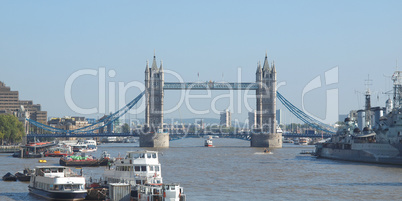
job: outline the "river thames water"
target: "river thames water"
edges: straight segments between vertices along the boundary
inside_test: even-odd
[[[204,139],[200,138],[190,138],[170,142],[170,148],[164,149],[159,149],[164,183],[178,182],[183,186],[188,201],[243,200],[374,200],[402,200],[402,167],[396,166],[360,163],[319,159],[306,155],[298,154],[303,150],[314,149],[314,146],[301,146],[289,144],[284,144],[284,148],[272,150],[273,154],[262,154],[263,148],[252,148],[249,141],[234,139],[214,139],[212,148],[203,147]],[[0,201],[17,200],[33,201],[43,200],[28,193],[28,183],[18,182],[5,182],[0,180]],[[33,168],[37,165],[44,165],[39,163],[37,159],[20,159],[11,157],[10,154],[0,154],[0,172],[1,176],[9,172],[13,173],[26,167]],[[98,158],[104,149],[115,157],[119,154],[124,155],[126,151],[143,149],[138,147],[138,143],[126,144],[117,144],[99,144],[98,151],[92,154]],[[83,167],[85,177],[99,178],[105,167]],[[47,165],[58,165],[58,158],[47,158]]]

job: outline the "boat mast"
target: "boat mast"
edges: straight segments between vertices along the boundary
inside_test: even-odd
[[[394,87],[393,102],[393,108],[399,108],[401,106],[402,90],[402,71],[395,71],[392,77]]]
[[[369,78],[369,74],[368,76],[368,79],[364,81],[366,81],[365,85],[366,85],[365,102],[365,119],[366,123],[365,125],[369,128],[371,128],[371,123],[370,125],[371,119],[371,93],[369,87],[371,85],[371,81],[373,81]]]

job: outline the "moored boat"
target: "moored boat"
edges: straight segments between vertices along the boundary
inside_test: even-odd
[[[396,71],[393,76],[394,86],[394,96],[392,100],[388,98],[385,108],[377,107],[371,109],[370,96],[370,92],[368,89],[365,95],[366,102],[364,110],[356,111],[357,115],[351,115],[345,119],[343,125],[339,127],[338,131],[330,139],[316,145],[315,155],[318,157],[332,159],[353,161],[357,162],[380,163],[387,164],[402,165],[402,77],[402,71]]]
[[[47,157],[56,157],[69,156],[73,154],[73,152],[70,146],[66,145],[61,145],[61,146],[50,148],[49,150],[45,151],[44,156]]]
[[[15,173],[15,175],[19,181],[30,181],[31,175],[33,171],[34,170],[31,170],[27,168],[25,169],[21,172],[19,172]]]
[[[85,188],[85,178],[81,175],[76,174],[70,169],[66,167],[60,166],[37,166],[34,173],[32,174],[28,188],[30,193],[34,194],[41,197],[52,200],[84,200],[87,194],[87,190]]]
[[[3,181],[16,181],[17,179],[17,177],[9,172],[2,177]]]
[[[104,151],[99,159],[96,158],[92,156],[87,156],[84,154],[83,153],[80,157],[79,155],[68,156],[60,158],[59,163],[60,165],[65,166],[77,166],[81,167],[86,166],[106,166],[111,159],[110,158],[110,154],[109,154],[105,151]]]

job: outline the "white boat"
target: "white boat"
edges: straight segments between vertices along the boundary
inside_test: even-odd
[[[84,200],[87,194],[87,190],[85,188],[85,178],[81,175],[77,174],[67,167],[61,166],[37,166],[34,173],[31,176],[30,183],[28,187],[30,193],[52,200]]]
[[[88,145],[92,145],[97,146],[97,142],[94,140],[84,140],[84,143]]]
[[[161,172],[161,165],[158,158],[158,152],[143,150],[141,151],[128,151],[126,157],[120,160],[116,160],[113,166],[106,169],[104,173],[104,178],[107,183],[126,183],[132,185],[132,190],[131,195],[134,200],[156,200],[158,197],[158,200],[179,201],[185,201],[185,196],[183,193],[183,188],[178,184],[163,184]]]
[[[299,141],[299,145],[308,145],[309,141],[309,139],[307,138],[300,138]]]
[[[206,139],[204,145],[206,147],[213,147],[213,143],[211,139]]]
[[[74,152],[83,152],[85,153],[89,152],[93,152],[97,151],[96,141],[94,140],[86,140],[83,142],[79,142],[75,145],[72,146]]]

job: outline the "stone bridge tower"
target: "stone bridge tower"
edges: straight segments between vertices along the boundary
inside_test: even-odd
[[[254,147],[282,147],[282,137],[281,133],[276,132],[277,128],[276,121],[276,71],[274,61],[271,66],[271,68],[268,62],[267,54],[266,53],[264,63],[261,69],[261,63],[258,63],[257,68],[256,77],[256,81],[258,88],[256,91],[256,121],[256,129],[254,129],[254,134],[252,135],[251,146]]]
[[[159,68],[157,67],[156,60],[156,56],[154,55],[151,68],[149,68],[148,60],[147,62],[145,72],[145,99],[146,103],[145,118],[145,124],[144,133],[140,137],[140,147],[169,147],[169,137],[168,133],[163,133],[163,106],[164,92],[163,88],[164,84],[164,74],[162,60]]]

